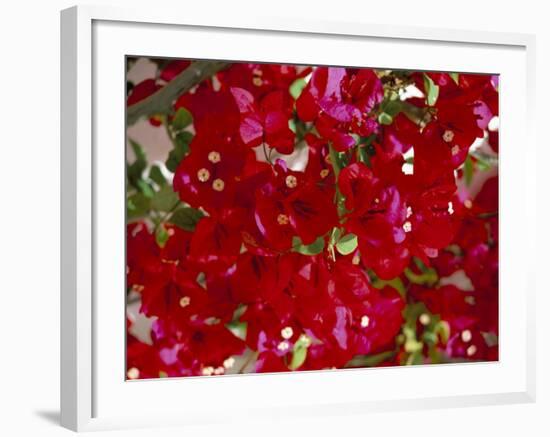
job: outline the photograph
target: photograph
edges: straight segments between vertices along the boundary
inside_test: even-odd
[[[397,366],[464,364],[499,360],[499,74],[408,70],[373,66],[301,65],[127,55],[125,67],[126,99],[126,199],[126,290],[126,366],[126,380],[304,371],[322,371]]]

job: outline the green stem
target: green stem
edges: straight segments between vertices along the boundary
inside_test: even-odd
[[[346,212],[344,204],[344,198],[341,193],[338,186],[338,180],[341,169],[341,165],[339,157],[337,151],[333,148],[331,143],[329,143],[329,153],[331,165],[332,165],[335,177],[335,183],[336,201],[339,217],[343,217]]]
[[[178,200],[163,217],[159,220],[154,229],[154,233],[156,234],[156,232],[160,226],[167,222],[178,207],[182,204],[181,200]]]
[[[335,175],[336,180],[338,179],[341,168],[340,166],[340,162],[338,154],[334,148],[333,149],[332,144],[329,143],[329,153],[330,159]]]
[[[257,351],[253,351],[249,356],[239,370],[238,373],[241,374],[245,373],[246,368],[250,365],[250,363],[258,358],[259,354],[259,352]]]
[[[273,166],[273,164],[271,160],[271,154],[272,150],[270,147],[269,153],[268,153],[265,142],[262,142],[262,146],[265,158],[268,163]]]
[[[156,114],[166,114],[170,109],[175,99],[180,95],[187,92],[193,87],[214,74],[230,65],[226,62],[214,61],[195,61],[188,67],[167,84],[154,93],[132,105],[127,108],[127,126],[133,125],[142,117],[149,117]]]

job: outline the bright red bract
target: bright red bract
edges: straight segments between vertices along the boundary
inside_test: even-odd
[[[486,75],[411,72],[335,67],[310,67],[234,63],[192,87],[163,112],[147,115],[153,125],[163,124],[175,149],[156,173],[139,152],[128,170],[127,272],[128,310],[128,379],[381,366],[498,359],[498,127],[498,86],[496,78]],[[144,104],[194,63],[190,60],[159,63],[158,76],[136,84],[128,95],[128,105]]]

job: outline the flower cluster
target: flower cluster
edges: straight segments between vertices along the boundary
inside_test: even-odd
[[[485,75],[235,63],[205,79],[177,98],[164,114],[149,114],[152,125],[164,125],[174,147],[165,164],[149,166],[141,146],[132,141],[136,162],[128,165],[127,281],[128,307],[127,375],[129,379],[414,364],[498,359],[498,77]],[[156,92],[192,63],[174,60],[160,69],[159,77],[139,83],[129,90],[129,106]]]

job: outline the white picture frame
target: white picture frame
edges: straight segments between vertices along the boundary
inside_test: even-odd
[[[214,410],[217,422],[239,420],[253,413],[256,420],[275,416],[343,414],[410,409],[530,402],[535,400],[535,327],[533,258],[535,242],[535,175],[526,158],[536,156],[533,126],[535,40],[533,35],[468,31],[351,23],[309,21],[305,19],[260,17],[229,21],[212,13],[201,15],[153,9],[144,11],[103,7],[77,6],[61,12],[61,350],[61,425],[76,431],[116,428],[210,423],[213,415],[204,413],[201,404],[214,397],[219,400],[208,403],[210,413]],[[350,55],[334,49],[340,45],[344,48],[371,44],[378,59],[373,66],[459,71],[483,71],[503,74],[501,134],[501,201],[503,213],[501,255],[504,266],[514,262],[515,272],[503,270],[500,319],[503,330],[501,360],[497,363],[354,370],[289,374],[124,382],[124,369],[119,367],[125,351],[120,349],[124,320],[123,293],[116,295],[118,276],[106,263],[118,266],[124,255],[122,216],[111,209],[122,203],[117,186],[122,169],[124,120],[123,99],[116,100],[124,90],[121,53],[220,59],[251,59],[310,63],[317,61],[345,65]],[[167,44],[156,52],[155,39],[160,35],[196,35],[191,52]],[[177,400],[183,383],[193,400],[139,408],[134,400],[158,399],[159,394]],[[308,45],[311,58],[303,59],[290,50],[284,56],[277,53],[276,46],[291,39]],[[384,61],[383,47],[400,47],[404,56],[390,64]],[[227,392],[242,391],[237,412],[227,407]],[[290,401],[283,396],[298,382],[305,390]],[[509,148],[521,138],[523,154],[511,157]],[[520,237],[511,232],[519,222],[527,223],[526,233]],[[433,54],[432,59],[413,58],[414,48]],[[426,380],[427,389],[409,383],[411,371],[417,380]],[[506,329],[514,311],[515,331]],[[248,395],[257,391],[265,394],[253,400]],[[406,57],[403,48],[411,48],[412,54]],[[229,44],[227,49],[218,44],[222,39]],[[118,102],[107,107],[108,97]],[[477,53],[469,60],[468,52],[473,50]],[[509,354],[512,347],[522,353]],[[106,143],[121,146],[106,148]]]

